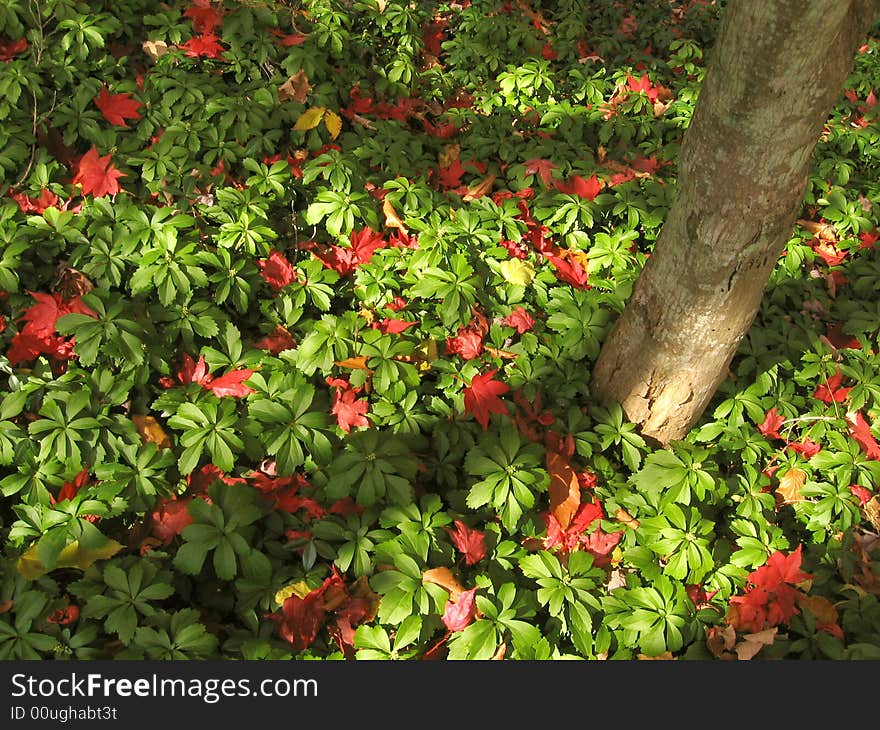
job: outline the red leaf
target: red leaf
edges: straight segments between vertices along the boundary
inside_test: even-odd
[[[822,447],[819,443],[814,442],[807,437],[801,443],[790,443],[786,446],[793,451],[802,455],[804,458],[809,459],[820,451]]]
[[[16,55],[28,49],[28,43],[25,38],[21,38],[15,41],[10,41],[0,42],[0,62],[8,62]]]
[[[485,533],[475,529],[470,528],[459,520],[454,520],[455,529],[445,528],[455,546],[463,555],[465,559],[465,564],[469,566],[476,564],[486,556]]]
[[[203,387],[211,391],[218,397],[230,396],[235,397],[243,397],[257,391],[242,383],[255,373],[250,368],[231,371],[216,379],[212,378],[207,382],[202,383]]]
[[[370,427],[370,422],[366,417],[369,407],[369,400],[355,398],[362,388],[353,388],[347,379],[327,377],[326,381],[331,387],[335,388],[333,405],[330,413],[336,416],[338,425],[344,432],[350,432],[352,427]]]
[[[566,181],[558,181],[555,186],[559,192],[567,194],[573,194],[591,201],[595,199],[601,190],[602,183],[594,173],[590,178],[585,179],[578,175],[574,175]]]
[[[850,491],[858,500],[859,506],[863,506],[870,501],[873,495],[871,491],[859,485],[850,485]]]
[[[523,334],[531,329],[535,323],[534,319],[525,308],[519,306],[506,317],[502,320],[502,324],[512,327],[520,334]]]
[[[358,266],[369,261],[374,251],[388,245],[380,233],[376,232],[369,228],[364,228],[357,232],[353,231],[350,235],[350,249],[331,244],[327,253],[314,253],[327,267],[337,271],[340,275],[344,276],[350,273]]]
[[[297,342],[286,328],[281,325],[276,325],[274,331],[261,339],[253,345],[259,349],[267,350],[273,355],[277,355],[284,350],[293,349],[297,346]]]
[[[846,259],[847,251],[841,251],[832,243],[826,242],[819,239],[814,239],[813,248],[814,252],[818,255],[830,266],[836,266],[841,264]]]
[[[761,434],[769,438],[776,438],[781,439],[782,437],[778,432],[779,427],[784,423],[785,418],[777,413],[776,408],[774,407],[766,412],[764,421],[757,426]]]
[[[192,496],[181,499],[174,497],[167,499],[160,499],[156,506],[151,514],[151,531],[153,536],[160,540],[163,544],[167,545],[189,525],[194,521],[187,508]]]
[[[81,489],[89,484],[90,480],[89,471],[88,467],[84,467],[71,482],[64,482],[55,499],[56,503],[75,498]]]
[[[261,259],[257,262],[260,269],[260,275],[276,293],[288,285],[298,280],[296,269],[279,251],[272,251],[267,259]]]
[[[131,98],[131,93],[110,94],[105,85],[94,99],[95,103],[101,111],[106,120],[115,126],[128,127],[125,119],[141,119],[141,114],[137,111],[144,104]]]
[[[472,414],[482,426],[484,430],[488,429],[490,414],[509,415],[506,405],[498,396],[509,391],[509,385],[492,379],[498,369],[494,369],[486,373],[474,375],[470,386],[464,388],[464,404],[466,412]]]
[[[76,174],[73,179],[73,185],[81,184],[83,196],[90,194],[96,197],[101,197],[107,195],[114,195],[120,190],[117,179],[126,175],[113,167],[111,155],[100,157],[94,145],[79,161]]]
[[[460,593],[457,601],[447,601],[442,619],[443,623],[449,631],[453,632],[462,630],[471,624],[476,614],[475,594],[477,589],[475,588]]]
[[[207,367],[204,357],[200,355],[197,362],[193,361],[192,357],[187,354],[183,354],[183,364],[177,374],[177,378],[183,385],[194,383],[203,385],[210,382],[211,378],[208,374]]]
[[[285,600],[280,612],[269,616],[278,623],[281,637],[299,651],[306,649],[313,642],[324,623],[329,606],[325,594],[346,593],[345,585],[338,573],[334,572],[319,588],[315,589],[303,598],[293,595]]]
[[[555,269],[556,273],[558,279],[577,288],[589,288],[587,272],[576,259],[564,259],[552,254],[547,253],[545,256]]]
[[[875,460],[880,459],[880,448],[871,431],[870,425],[866,420],[860,411],[847,413],[846,418],[849,434],[860,446],[865,453],[868,459]]]
[[[549,160],[543,159],[530,159],[525,162],[525,173],[529,175],[533,175],[537,174],[539,178],[543,183],[545,187],[550,187],[553,181],[552,175],[552,171],[557,168],[556,164]]]
[[[197,1],[183,13],[184,17],[189,17],[192,21],[194,30],[200,33],[211,33],[222,23],[222,17],[221,13],[207,2]]]
[[[79,607],[74,604],[70,604],[64,608],[55,610],[51,615],[46,618],[47,622],[59,625],[68,625],[78,620],[80,613]]]
[[[813,396],[824,403],[829,404],[836,402],[843,402],[847,397],[853,387],[840,388],[843,378],[839,366],[835,375],[827,379],[826,383],[819,384],[814,390]]]
[[[825,336],[829,343],[836,349],[861,349],[861,344],[857,338],[843,333],[843,323],[832,323],[827,326]]]
[[[576,473],[566,457],[555,451],[548,451],[546,457],[546,467],[550,477],[549,491],[550,505],[550,512],[559,524],[562,530],[566,530],[569,526],[575,513],[580,505],[580,485]]]
[[[184,50],[186,56],[190,57],[221,58],[224,51],[224,47],[220,45],[218,38],[212,31],[192,38],[179,47]]]
[[[463,359],[468,360],[477,358],[481,353],[483,349],[483,336],[477,332],[472,331],[462,326],[457,337],[448,337],[446,341],[446,354],[451,355],[455,354],[460,355]]]
[[[47,189],[43,189],[38,198],[32,198],[22,193],[11,193],[10,196],[18,204],[21,211],[25,213],[33,212],[39,214],[43,214],[48,207],[59,207],[59,197]]]
[[[409,321],[397,319],[384,318],[374,326],[385,334],[399,334],[411,327],[420,324],[416,321]]]

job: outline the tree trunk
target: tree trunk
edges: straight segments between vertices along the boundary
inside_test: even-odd
[[[878,10],[878,0],[731,0],[726,7],[695,111],[681,147],[676,200],[626,307],[604,343],[593,372],[592,389],[602,403],[619,402],[629,420],[639,425],[643,435],[662,444],[683,438],[703,412],[726,373],[731,360],[759,308],[765,286],[801,210],[813,151],[832,106],[840,97],[859,44],[863,41]]]

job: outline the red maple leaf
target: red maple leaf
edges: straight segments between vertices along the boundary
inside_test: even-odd
[[[340,275],[344,276],[352,272],[356,267],[369,261],[375,250],[385,247],[388,243],[381,234],[369,228],[364,228],[359,231],[352,231],[349,238],[351,247],[347,248],[331,244],[327,253],[314,253],[327,267],[337,271]]]
[[[844,402],[853,387],[848,387],[844,388],[840,387],[843,379],[839,366],[835,375],[827,379],[827,382],[817,385],[812,396],[827,404]]]
[[[871,491],[859,485],[854,484],[849,487],[850,491],[857,499],[859,503],[859,506],[864,506],[871,499],[873,495]]]
[[[293,265],[278,251],[273,250],[267,259],[261,259],[257,261],[260,271],[260,275],[276,293],[288,285],[298,280],[297,272]]]
[[[215,396],[220,397],[228,396],[235,397],[243,397],[256,391],[242,382],[253,376],[254,371],[250,369],[241,369],[231,371],[217,378],[208,375],[208,382],[201,382],[204,388],[213,392]]]
[[[876,242],[880,239],[880,235],[876,229],[872,232],[862,232],[858,237],[860,241],[860,249],[873,249]]]
[[[193,37],[179,47],[184,50],[186,56],[190,57],[221,58],[226,48],[219,44],[219,39],[213,32],[209,32]]]
[[[512,327],[520,334],[523,334],[531,329],[535,323],[534,319],[524,307],[520,306],[515,309],[506,317],[502,320],[502,324]]]
[[[308,648],[315,639],[326,619],[328,607],[324,594],[345,592],[345,585],[340,575],[334,570],[333,574],[323,581],[321,586],[313,590],[302,598],[294,594],[285,600],[280,611],[269,615],[278,625],[280,636],[298,651]]]
[[[508,415],[506,404],[498,396],[509,391],[509,385],[492,379],[498,369],[494,369],[486,373],[474,375],[470,386],[464,388],[464,406],[467,413],[473,414],[476,419],[482,426],[484,430],[488,429],[490,414]]]
[[[556,164],[549,160],[536,158],[525,161],[525,173],[529,175],[533,175],[537,174],[539,178],[543,183],[545,187],[551,187],[553,182],[552,171],[557,168]]]
[[[78,620],[80,613],[79,607],[74,604],[70,604],[63,608],[57,609],[49,616],[46,619],[47,622],[59,625],[68,625]]]
[[[362,387],[353,388],[347,379],[328,376],[325,381],[334,389],[334,398],[331,413],[336,416],[338,425],[344,432],[350,432],[352,427],[370,427],[370,422],[366,417],[369,407],[369,401],[365,399],[357,399],[357,394],[361,391]]]
[[[486,556],[485,533],[469,527],[459,520],[454,520],[454,529],[450,528],[444,528],[449,535],[451,540],[457,549],[463,554],[466,565],[470,566],[476,564]]]
[[[419,321],[408,321],[400,319],[384,318],[380,321],[373,324],[374,328],[378,329],[385,334],[399,334],[405,331],[410,327],[418,325]]]
[[[447,166],[438,168],[438,182],[444,189],[453,189],[461,186],[461,176],[465,173],[465,169],[460,159],[456,159]]]
[[[194,0],[194,4],[183,13],[184,17],[189,17],[192,21],[194,30],[200,33],[211,33],[222,23],[222,15],[217,9],[211,6],[209,0]]]
[[[131,98],[131,93],[110,94],[105,84],[94,101],[107,121],[116,126],[127,127],[126,119],[141,119],[141,114],[137,111],[144,104]]]
[[[880,459],[880,447],[872,434],[870,425],[860,411],[846,413],[846,419],[848,430],[850,435],[859,445],[869,460],[876,460]]]
[[[28,43],[25,38],[21,38],[15,41],[8,41],[0,42],[0,62],[6,62],[11,61],[14,56],[28,49]]]
[[[93,146],[88,152],[83,155],[77,166],[77,172],[73,179],[73,185],[81,184],[83,196],[91,194],[95,197],[101,197],[107,195],[114,195],[119,191],[118,178],[127,176],[113,166],[111,154],[100,158],[96,147]]]
[[[815,238],[812,247],[814,252],[818,255],[830,266],[836,266],[841,264],[846,258],[848,252],[839,250],[833,243],[826,242]]]
[[[820,444],[813,441],[808,437],[799,442],[790,442],[787,447],[796,453],[801,454],[804,458],[809,459],[820,451],[822,447]]]
[[[38,198],[33,198],[28,196],[23,193],[11,193],[10,196],[19,205],[19,209],[25,213],[33,212],[39,214],[43,214],[48,207],[59,207],[59,197],[47,189],[43,189]]]
[[[476,615],[475,593],[477,588],[461,592],[455,602],[451,599],[447,601],[442,620],[448,631],[453,632],[462,630],[471,624]]]
[[[204,356],[200,355],[197,362],[188,354],[183,354],[183,360],[181,368],[177,373],[177,377],[181,384],[189,384],[194,383],[202,385],[210,380]]]
[[[633,77],[629,75],[627,77],[627,86],[630,91],[638,93],[645,93],[649,100],[653,102],[657,101],[659,90],[653,87],[647,75],[646,74],[637,80]]]
[[[567,194],[573,194],[591,201],[595,199],[601,190],[602,183],[594,173],[590,178],[586,179],[577,175],[572,176],[566,181],[557,181],[555,187],[559,192]]]
[[[766,412],[764,421],[758,425],[758,429],[763,436],[770,438],[774,438],[781,439],[782,437],[777,430],[784,424],[785,418],[777,413],[776,406]]]
[[[555,269],[556,273],[558,279],[577,288],[590,288],[588,284],[588,276],[587,272],[576,259],[564,259],[551,253],[546,253],[545,256]]]
[[[172,497],[170,498],[160,498],[153,510],[150,517],[152,535],[166,545],[170,544],[174,538],[194,521],[188,510],[189,502],[195,497],[188,497],[182,498]]]

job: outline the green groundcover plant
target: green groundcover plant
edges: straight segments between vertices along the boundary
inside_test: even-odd
[[[723,3],[698,0],[643,1],[190,0],[0,0],[0,544],[0,659],[752,659],[880,659],[880,447],[874,437],[880,412],[878,207],[880,203],[880,41],[868,37],[819,143],[800,220],[773,275],[760,313],[704,418],[684,440],[659,449],[645,442],[618,407],[599,407],[588,388],[592,362],[651,250],[674,196],[677,150],[694,108]]]

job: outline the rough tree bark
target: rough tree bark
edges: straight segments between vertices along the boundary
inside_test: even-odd
[[[731,0],[726,6],[695,111],[681,147],[676,200],[622,315],[606,339],[593,372],[591,389],[603,403],[619,402],[629,420],[639,425],[642,434],[662,444],[683,438],[699,418],[725,375],[731,360],[757,312],[771,271],[789,238],[803,201],[813,151],[831,108],[839,98],[856,54],[880,8],[879,0]]]

